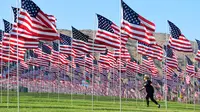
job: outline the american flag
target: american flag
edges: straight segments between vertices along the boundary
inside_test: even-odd
[[[40,41],[40,45],[39,48],[35,50],[35,52],[39,57],[41,59],[45,61],[51,62],[52,60],[52,50],[51,46],[48,45],[41,42]]]
[[[121,57],[122,60],[127,60],[125,61],[131,60],[131,57],[129,53],[127,48],[121,48],[121,50],[119,49],[115,49],[114,52],[114,56],[116,59]]]
[[[42,66],[49,67],[50,61],[46,60],[45,61],[43,57],[44,53],[42,53],[42,51],[39,47],[38,49],[34,49],[33,53],[34,54],[30,55],[31,57],[29,61],[28,59],[29,64],[31,65],[38,66]],[[29,53],[31,54],[31,52]]]
[[[37,48],[39,43],[38,40],[32,38],[28,38],[25,36],[20,36],[18,32],[19,31],[14,29],[19,29],[16,27],[18,27],[16,23],[12,24],[9,22],[5,20],[3,20],[5,25],[5,29],[7,30],[7,34],[5,36],[4,41],[5,39],[4,43],[7,44],[13,45],[17,45],[22,48],[32,49]],[[12,33],[15,32],[14,34]]]
[[[6,40],[7,39],[3,38],[4,42],[3,40],[2,51],[3,58],[4,57],[9,58],[9,60],[13,61],[17,61],[17,59],[20,60],[24,60],[25,49],[24,48],[20,48],[19,46],[18,50],[16,45],[14,46],[9,43],[11,43],[10,39]],[[11,34],[9,34],[12,28],[12,24],[9,22],[3,19],[5,32],[4,33],[4,37],[8,37],[9,39],[10,35]],[[17,56],[18,53],[18,58]]]
[[[198,49],[195,59],[200,62],[200,41],[196,39],[197,44],[198,48]]]
[[[60,63],[65,64],[67,63],[65,59],[66,57],[60,53],[59,44],[55,42],[53,42],[52,56],[52,62],[56,64],[62,64]]]
[[[60,52],[63,54],[71,55],[72,53],[72,38],[66,35],[60,33]]]
[[[112,63],[113,65],[113,61],[109,58],[108,57],[107,53],[102,54],[104,53],[100,53],[100,57],[98,61],[98,63],[102,64],[100,65],[106,66],[110,68],[112,65],[113,67]]]
[[[26,10],[27,10],[27,11],[30,15],[32,17],[36,18],[46,26],[49,28],[50,28],[54,31],[57,32],[55,25],[51,22],[51,19],[49,19],[48,15],[43,12],[32,0],[21,0],[21,7]]]
[[[176,56],[174,52],[170,47],[166,46],[164,46],[166,53],[166,65],[172,67],[170,68],[175,68],[175,70],[178,66],[178,61]]]
[[[177,68],[178,74],[179,79],[183,80],[184,76],[184,72],[181,71],[183,70],[179,67]]]
[[[120,43],[118,26],[113,23],[113,22],[106,18],[98,14],[97,13],[98,23],[98,30],[96,34],[95,44],[96,43],[97,43],[107,46],[114,48],[120,48]],[[117,33],[116,31],[117,29]]]
[[[156,43],[155,36],[154,38],[153,34],[155,31],[155,24],[152,22],[143,17],[130,8],[125,2],[121,1],[121,4],[123,13],[122,28],[121,26],[123,33],[124,33],[128,35],[132,38],[139,41],[140,42],[142,42],[148,44],[154,44]]]
[[[103,46],[99,44],[94,43],[92,39],[90,38],[89,37],[89,36],[84,34],[78,30],[76,28],[72,27],[73,40],[72,45],[74,50],[77,51],[82,52],[86,54],[94,52],[105,52],[106,49],[104,45]]]
[[[85,58],[85,70],[89,73],[91,73],[91,71],[93,68],[93,60],[95,60],[95,57],[93,55],[89,54],[87,54]]]
[[[85,63],[85,57],[80,58],[82,57],[78,58],[76,58],[74,59],[74,63],[76,63],[80,68],[80,66],[84,67]]]
[[[152,58],[157,59],[160,61],[162,61],[163,55],[164,54],[163,51],[162,47],[157,44],[151,45],[146,44],[141,42],[138,42],[138,53],[144,55],[148,56]]]
[[[130,72],[136,72],[134,73],[139,72],[139,67],[137,62],[133,61],[128,61],[127,66],[126,64],[127,71],[128,69],[132,71]]]
[[[157,76],[158,72],[157,68],[154,63],[153,59],[150,57],[144,56],[143,54],[142,59],[142,65],[147,68],[148,68],[148,69],[150,72],[152,76]],[[147,72],[148,72],[148,71],[147,70]]]
[[[183,52],[191,52],[193,51],[192,46],[189,40],[182,34],[180,29],[173,23],[169,21],[168,21],[170,28],[170,33],[171,35],[169,41],[169,45],[172,49]]]
[[[187,64],[186,68],[186,72],[191,76],[194,76],[195,72],[195,68],[193,64],[193,63],[188,56],[186,56]]]
[[[38,11],[36,7],[31,3],[28,5],[27,6],[27,2],[24,4],[22,4],[22,9],[18,9],[13,7],[13,9],[15,20],[17,20],[18,27],[14,27],[12,32],[10,33],[16,36],[18,32],[18,36],[24,37],[27,38],[32,38],[42,40],[52,40],[59,39],[58,37],[58,33],[56,32],[52,29],[47,26],[46,25],[46,24],[40,21],[37,17],[37,11]],[[16,18],[16,15],[20,15],[18,16]],[[22,2],[24,3],[23,0]],[[50,22],[52,22],[51,20]],[[19,19],[16,19],[17,18]]]

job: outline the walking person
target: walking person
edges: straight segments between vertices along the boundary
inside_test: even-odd
[[[145,87],[147,95],[146,96],[147,107],[149,107],[149,99],[150,97],[151,101],[155,103],[158,107],[159,108],[160,108],[160,104],[158,104],[158,102],[154,99],[153,95],[154,97],[154,89],[152,85],[151,86],[152,83],[147,75],[145,75],[144,78],[145,83],[144,84],[143,88],[139,90],[142,91]]]

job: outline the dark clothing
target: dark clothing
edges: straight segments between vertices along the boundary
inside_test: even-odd
[[[147,106],[149,106],[149,97],[153,103],[154,102],[157,106],[158,105],[157,101],[153,98],[153,94],[147,94],[146,97]]]
[[[147,94],[153,94],[154,93],[154,89],[152,85],[150,84],[153,83],[149,80],[147,80],[144,85],[144,86],[146,90]]]
[[[158,105],[157,101],[153,98],[154,90],[153,86],[150,84],[153,83],[149,80],[147,80],[144,85],[144,86],[146,90],[147,94],[146,98],[147,106],[149,106],[149,97],[151,100],[152,101],[156,104]]]

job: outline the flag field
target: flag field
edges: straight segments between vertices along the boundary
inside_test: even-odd
[[[47,93],[20,93],[20,112],[119,112],[120,106],[119,98],[115,97],[107,96],[94,96],[93,109],[92,106],[92,96],[88,95],[63,94]],[[142,100],[138,100],[132,99],[122,99],[122,111],[125,112],[164,112],[166,111],[164,102],[160,101],[161,105],[161,109],[157,108],[157,106],[151,102],[150,103],[150,107],[146,107],[146,102]],[[2,94],[3,96],[2,103],[0,103],[0,112],[16,112],[17,110],[17,96],[16,92],[10,92],[9,95],[9,103],[5,102],[7,101],[7,92],[3,92]],[[189,104],[173,102],[168,102],[168,107],[167,112],[200,112],[200,105]]]

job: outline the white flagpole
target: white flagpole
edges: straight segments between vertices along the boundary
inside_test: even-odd
[[[135,80],[136,86],[135,91],[137,94],[138,90],[138,86],[137,77],[139,73],[138,69],[137,71],[136,69]],[[137,60],[138,58],[138,40],[136,44],[137,44],[136,47],[137,45],[136,51],[136,55],[137,53],[136,58]],[[136,108],[138,105],[138,101],[137,103],[138,97],[138,93],[136,96]]]
[[[9,57],[8,57],[8,72],[7,72],[7,75],[8,75],[7,80],[8,82],[7,82],[7,108],[9,108],[9,87],[11,86],[9,84],[10,84],[10,75],[9,72],[10,72],[10,42],[9,42],[9,54],[8,55]],[[9,38],[9,41],[10,41],[10,38]],[[10,37],[10,36],[9,36]]]
[[[193,86],[194,92],[193,98],[194,106],[194,112],[196,109],[196,104],[195,101],[196,103],[195,98],[195,92],[196,94],[195,88],[194,81],[195,83],[194,78],[195,80],[195,74],[194,74],[193,78],[193,82],[194,88]],[[196,47],[194,43],[194,53],[193,54],[195,58],[195,55]],[[194,70],[196,66],[196,62],[194,58]],[[195,72],[196,72],[196,71],[195,70]]]
[[[4,56],[2,56],[3,50],[1,47],[1,102],[2,104],[2,92],[3,86],[2,88],[3,84],[3,62],[2,61],[3,61],[2,57]],[[3,31],[1,35],[2,39],[2,44],[3,42]]]
[[[120,81],[120,95],[119,93],[120,97],[120,112],[122,112],[122,91],[121,84],[122,86],[121,77],[122,79],[121,72],[121,22],[123,15],[123,11],[122,13],[121,5],[122,3],[121,2],[123,1],[120,0],[119,4],[120,3],[119,5],[120,7],[119,7],[121,10],[120,11],[119,17],[120,21],[120,54],[119,63],[120,61],[119,68],[119,72],[120,70],[119,74],[120,78],[119,77]]]
[[[94,67],[93,60],[92,61],[92,111],[94,111],[94,95],[93,97],[94,93],[94,70],[93,72]],[[96,22],[96,15],[94,19],[95,21],[93,35],[93,47],[92,45],[93,49],[93,57],[94,55],[94,47],[95,37],[97,36],[95,36]]]
[[[18,112],[20,112],[20,103],[19,105],[20,101],[18,100],[20,100],[19,95],[19,67],[18,63],[19,65],[18,57],[19,53],[18,55],[18,39],[19,41],[18,36],[18,30],[17,31],[17,98],[18,106],[17,104],[18,110]],[[17,0],[17,7],[19,2],[20,3],[22,2],[20,0]],[[19,15],[17,15],[17,22],[18,24],[18,19]],[[18,28],[18,27],[17,25],[17,30]]]
[[[71,89],[70,91],[71,93],[71,105],[73,108],[73,87],[72,89],[73,83],[73,78],[72,65],[73,63],[72,62],[72,54],[70,58],[71,59],[70,63],[71,61],[70,65],[71,64],[70,72],[71,74],[71,87],[70,85]],[[71,30],[71,35],[72,39],[71,44],[71,50],[73,49],[73,45],[72,47],[73,43],[72,45],[73,41],[73,32]]]
[[[167,111],[168,110],[167,99],[167,95],[168,91],[166,91],[167,85],[167,77],[166,70],[167,72],[166,68],[167,70],[166,65],[166,53],[165,55],[164,62],[163,66],[164,64],[164,77],[165,81],[164,79],[165,83],[164,89],[165,93],[164,91],[165,95],[165,110]],[[165,34],[166,38],[165,36],[166,40],[166,45],[167,43],[167,32],[166,30],[166,36]],[[168,26],[166,24],[166,29],[168,29]],[[167,88],[167,90],[168,90],[168,89]]]

